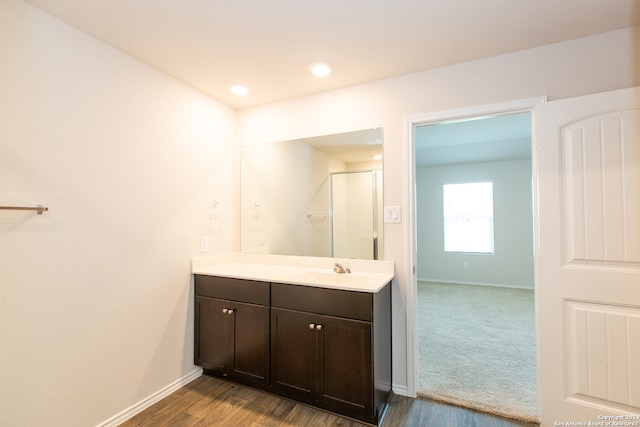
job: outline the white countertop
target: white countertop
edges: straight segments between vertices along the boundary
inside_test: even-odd
[[[394,263],[390,261],[377,261],[312,257],[305,257],[259,254],[233,253],[192,259],[192,274],[198,274],[282,283],[305,285],[336,289],[375,293],[381,290],[394,276]],[[333,267],[336,263],[349,266],[352,272],[342,274],[333,272]]]

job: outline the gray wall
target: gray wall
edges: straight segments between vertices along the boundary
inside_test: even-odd
[[[419,280],[475,284],[484,284],[533,288],[533,236],[532,213],[532,180],[531,161],[527,159],[484,163],[477,163],[420,168],[416,169],[418,259],[417,271]],[[442,184],[447,182],[466,181],[472,180],[491,180],[494,184],[494,234],[495,244],[494,255],[455,253],[444,253],[444,246],[442,196]],[[468,269],[462,267],[466,261]]]

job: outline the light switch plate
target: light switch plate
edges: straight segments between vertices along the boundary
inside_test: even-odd
[[[384,206],[384,223],[399,223],[401,222],[400,213],[400,206]]]

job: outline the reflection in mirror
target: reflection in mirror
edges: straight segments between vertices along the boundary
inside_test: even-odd
[[[241,150],[241,251],[285,255],[372,259],[383,259],[382,184],[383,180],[382,161],[382,128],[280,142],[246,146]]]

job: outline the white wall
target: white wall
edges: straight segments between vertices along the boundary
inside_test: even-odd
[[[235,111],[18,0],[0,1],[0,205],[44,203],[51,210],[40,216],[34,213],[0,211],[0,426],[92,426],[102,422],[194,371],[190,270],[190,258],[199,255],[199,235],[209,234],[212,254],[235,250],[236,202]],[[209,222],[209,209],[215,199],[223,212],[218,225]]]
[[[393,379],[396,392],[401,393],[407,390],[407,353],[406,300],[407,288],[411,283],[406,266],[408,239],[405,209],[408,197],[405,120],[412,116],[480,105],[547,95],[550,100],[570,97],[633,86],[640,84],[640,27],[633,30],[622,30],[568,42],[404,76],[239,111],[239,144],[284,140],[377,127],[384,128],[384,191],[385,205],[401,205],[403,218],[401,224],[385,224],[385,260],[394,260],[396,264],[396,279],[393,294]]]
[[[534,284],[533,241],[532,173],[531,159],[438,166],[416,169],[416,187],[417,201],[416,205],[417,241],[417,275],[420,280],[475,284],[512,286],[532,289]],[[493,182],[494,209],[494,255],[479,254],[449,253],[444,252],[444,233],[442,199],[442,183],[454,182],[478,181],[487,180]],[[463,263],[467,263],[468,269],[463,269]]]

